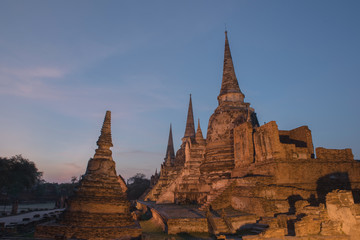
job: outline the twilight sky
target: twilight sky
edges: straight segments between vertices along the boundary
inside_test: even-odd
[[[305,0],[301,1],[212,1],[208,0],[188,1],[81,1],[26,1],[0,0],[0,156],[7,157],[19,154],[35,162],[40,171],[44,171],[44,180],[52,182],[69,182],[72,176],[78,176],[84,173],[89,158],[93,156],[106,109],[112,111],[113,156],[119,173],[126,179],[138,172],[144,173],[149,177],[162,162],[166,152],[169,124],[172,123],[175,149],[179,148],[184,133],[189,94],[192,94],[195,119],[199,118],[205,136],[209,117],[216,108],[221,83],[224,43],[224,27],[226,23],[235,68],[240,87],[257,114],[261,124],[275,119],[280,129],[290,129],[307,124],[312,131],[314,147],[341,148],[351,147],[356,159],[360,159],[360,29],[360,1]]]

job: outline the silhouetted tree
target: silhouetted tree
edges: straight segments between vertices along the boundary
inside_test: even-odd
[[[61,197],[66,198],[70,197],[74,192],[75,188],[79,185],[79,181],[72,183],[54,183],[42,182],[38,184],[32,189],[31,194],[32,200],[41,201],[58,201]]]
[[[143,181],[145,178],[145,174],[140,173],[136,173],[135,175],[127,180],[127,185],[135,183],[139,183]]]
[[[149,188],[150,184],[150,180],[148,179],[146,179],[145,175],[141,173],[137,173],[132,177],[127,180],[127,182],[128,192],[127,192],[129,200],[135,200],[137,199]]]
[[[71,183],[74,184],[78,181],[76,176],[72,176],[71,179]]]
[[[25,190],[29,189],[41,180],[42,173],[38,171],[34,162],[28,160],[20,155],[17,155],[10,158],[0,158],[0,188],[3,193],[7,194],[10,199],[13,203],[17,202],[19,194]]]

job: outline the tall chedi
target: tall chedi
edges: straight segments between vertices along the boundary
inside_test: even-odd
[[[98,147],[93,158],[89,160],[85,175],[81,179],[73,197],[70,199],[68,208],[65,211],[59,223],[45,224],[37,226],[35,237],[54,238],[57,236],[61,236],[67,239],[128,239],[141,236],[141,229],[139,225],[135,223],[130,214],[130,203],[127,199],[125,185],[121,177],[116,175],[115,164],[112,158],[112,152],[109,147],[113,147],[111,133],[111,112],[107,111],[101,131],[101,134],[97,142]]]
[[[195,128],[193,110],[192,104],[192,100],[191,93],[189,99],[188,111],[186,121],[186,125],[184,135],[182,139],[182,143],[179,150],[176,153],[176,159],[175,161],[176,165],[181,166],[183,166],[185,163],[185,148],[186,142],[190,141],[194,141],[195,137]]]
[[[231,171],[234,167],[234,155],[233,128],[245,122],[251,122],[254,127],[258,126],[258,121],[253,108],[251,108],[249,103],[244,102],[245,95],[241,92],[235,73],[228,40],[227,33],[225,30],[225,46],[222,83],[220,93],[218,97],[218,106],[210,118],[207,131],[205,159],[200,169],[205,179],[208,183],[212,183],[214,179],[228,179],[231,175]]]
[[[174,164],[175,156],[173,142],[172,131],[172,127],[170,123],[170,128],[169,132],[168,143],[166,153],[166,155],[164,159],[165,160],[164,162],[166,166],[173,166]]]
[[[161,165],[160,175],[159,175],[156,183],[152,188],[144,197],[145,200],[156,201],[163,191],[168,185],[177,175],[180,170],[181,170],[181,166],[178,166],[176,163],[173,144],[172,127],[170,123],[170,127],[167,147],[165,156],[164,161]]]
[[[195,129],[193,113],[191,94],[190,95],[186,124],[184,135],[182,139],[182,143],[174,158],[174,150],[171,124],[170,128],[167,148],[166,153],[163,164],[161,166],[160,177],[157,183],[149,192],[145,197],[144,200],[158,201],[161,196],[168,192],[168,188],[170,184],[177,178],[179,174],[184,168],[186,155],[185,152],[187,143],[195,141]],[[169,202],[168,199],[166,199],[166,202]],[[174,197],[171,198],[174,199]]]
[[[199,180],[201,176],[200,170],[200,166],[204,159],[204,155],[205,151],[206,141],[203,137],[200,125],[200,120],[198,120],[197,130],[193,139],[185,142],[185,163],[183,169],[173,183],[168,186],[171,186],[167,189],[168,193],[166,196],[170,198],[166,199],[169,202],[176,202],[180,204],[199,203],[199,199],[204,199],[205,196],[208,195],[207,188],[203,189],[201,184],[199,184]],[[169,192],[173,192],[172,196]]]

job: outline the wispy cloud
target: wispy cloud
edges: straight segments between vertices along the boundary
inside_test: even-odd
[[[49,80],[62,78],[66,74],[66,70],[61,69],[56,67],[46,67],[24,68],[16,68],[0,67],[0,94],[12,95],[35,99],[52,99],[60,97],[53,88],[49,82]]]
[[[72,94],[67,91],[72,88],[67,86],[74,80],[68,77],[74,74],[85,72],[98,63],[111,56],[124,53],[130,50],[136,43],[131,41],[123,40],[115,44],[105,44],[86,38],[79,38],[69,44],[57,41],[39,43],[39,42],[30,43],[24,40],[20,45],[12,40],[13,39],[0,38],[1,49],[6,49],[5,54],[1,54],[0,59],[0,94],[18,96],[33,99],[54,99],[65,98]]]
[[[55,67],[37,67],[33,68],[17,68],[19,69],[13,68],[0,68],[0,71],[3,73],[15,76],[16,77],[21,79],[30,78],[30,79],[37,78],[57,78],[62,77],[65,73],[65,71]]]

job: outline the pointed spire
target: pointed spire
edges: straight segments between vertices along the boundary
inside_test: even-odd
[[[172,126],[170,123],[170,128],[168,142],[167,151],[166,149],[165,164],[167,165],[171,165],[171,164],[175,158],[174,148],[173,143],[172,130]]]
[[[225,31],[225,42],[224,59],[223,72],[222,83],[219,97],[224,94],[229,93],[241,93],[238,82],[236,77],[232,59],[229,44],[227,35],[227,31]]]
[[[101,130],[101,134],[97,142],[98,148],[94,157],[94,158],[99,157],[111,157],[112,151],[111,153],[110,147],[113,147],[112,141],[111,130],[111,111],[107,111],[104,120],[103,125]]]
[[[205,141],[203,137],[202,131],[200,125],[200,121],[198,118],[198,125],[196,133],[195,139],[197,143],[203,143]]]
[[[195,135],[195,129],[193,113],[192,102],[191,95],[190,93],[190,98],[188,110],[186,126],[184,137],[189,137],[193,138]]]

